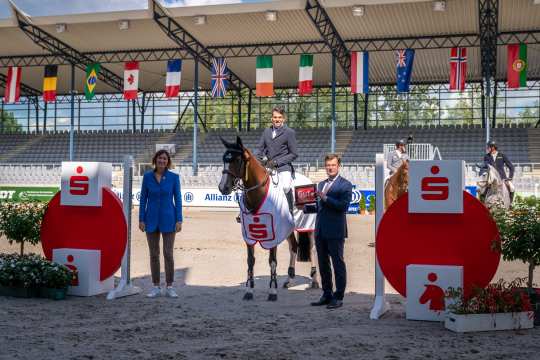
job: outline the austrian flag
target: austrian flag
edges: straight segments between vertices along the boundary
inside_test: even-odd
[[[19,101],[20,95],[21,67],[14,67],[12,66],[8,68],[7,83],[5,88],[5,92],[4,99],[5,103],[15,103]]]
[[[139,61],[130,61],[125,63],[124,76],[124,99],[129,100],[133,100],[137,98],[138,92],[139,68]]]

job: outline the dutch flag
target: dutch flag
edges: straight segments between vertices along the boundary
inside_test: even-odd
[[[178,96],[180,90],[181,74],[182,60],[177,59],[175,60],[169,60],[167,64],[166,85],[165,92],[165,96],[169,98]]]
[[[367,94],[369,91],[369,82],[368,77],[369,65],[369,56],[368,52],[351,52],[351,81],[350,79],[351,86],[351,91],[354,95],[356,93],[360,93]]]

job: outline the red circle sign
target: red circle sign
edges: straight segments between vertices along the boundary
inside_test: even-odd
[[[111,190],[104,188],[102,195],[102,207],[80,206],[60,206],[60,192],[57,193],[49,203],[41,227],[41,240],[44,253],[48,260],[52,260],[53,249],[64,248],[69,248],[91,250],[100,250],[100,280],[102,281],[110,277],[119,269],[126,245],[127,235],[127,226],[123,212],[122,203]]]
[[[387,209],[379,225],[376,241],[376,253],[382,271],[389,282],[401,295],[406,296],[406,267],[411,264],[428,265],[448,265],[463,266],[463,280],[465,295],[469,294],[473,286],[486,287],[495,274],[500,260],[500,251],[494,250],[494,246],[500,239],[497,227],[487,209],[475,197],[464,191],[463,214],[417,214],[408,212],[408,194],[403,195]]]

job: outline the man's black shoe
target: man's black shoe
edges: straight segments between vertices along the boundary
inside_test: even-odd
[[[318,306],[329,305],[331,303],[332,299],[322,296],[319,300],[315,302],[311,302],[310,306]]]
[[[343,306],[343,302],[342,300],[332,299],[328,305],[327,304],[327,309],[335,309],[339,308]]]

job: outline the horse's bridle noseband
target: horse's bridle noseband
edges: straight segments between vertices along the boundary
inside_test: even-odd
[[[266,175],[264,181],[253,186],[249,188],[245,188],[243,184],[244,179],[246,172],[246,162],[243,158],[243,150],[239,149],[231,148],[227,148],[227,150],[223,156],[224,167],[221,174],[226,174],[231,176],[234,178],[233,187],[233,191],[240,190],[247,194],[249,192],[257,189],[261,187],[266,185],[269,177],[268,172]],[[227,168],[226,169],[225,164],[233,162],[236,157],[240,157],[241,163],[240,170],[240,174],[236,174]]]

